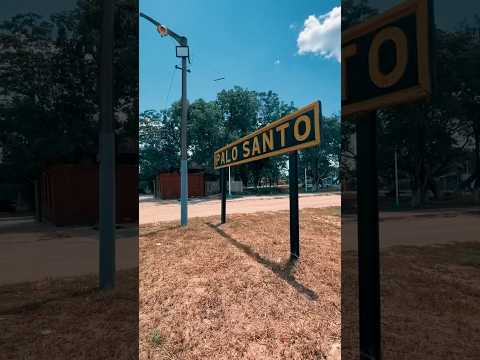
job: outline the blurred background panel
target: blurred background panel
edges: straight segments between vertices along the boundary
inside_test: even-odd
[[[480,24],[480,4],[467,1],[432,1],[435,26],[431,51],[432,90],[430,99],[377,108],[376,117],[376,154],[379,225],[381,316],[381,350],[384,359],[406,359],[417,358],[440,359],[448,358],[473,359],[480,354],[477,316],[480,293],[480,217]],[[355,114],[342,118],[342,359],[359,359],[359,314],[357,206],[357,154],[358,144],[356,134],[357,122],[365,119]],[[404,2],[398,1],[353,1],[342,1],[342,32]],[[385,70],[391,65],[379,63]]]
[[[47,1],[3,1],[0,19],[0,315],[3,330],[0,335],[2,358],[56,359],[63,358],[121,359],[138,357],[138,97],[138,2],[134,0],[118,0],[113,3],[113,36],[109,41],[112,48],[112,60],[101,66],[101,42],[104,38],[102,1],[92,0]],[[115,286],[109,290],[100,290],[99,271],[100,210],[99,167],[101,157],[99,137],[101,120],[100,91],[102,86],[112,92],[111,109],[115,142],[112,154],[116,168],[110,187],[116,191],[116,202],[108,211],[114,214]],[[109,68],[113,71],[113,81],[101,83],[100,76]]]

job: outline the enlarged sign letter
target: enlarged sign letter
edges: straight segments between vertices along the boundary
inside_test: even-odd
[[[348,29],[342,33],[342,116],[358,112],[369,111],[382,107],[417,100],[427,97],[431,93],[430,62],[431,55],[429,46],[432,29],[429,13],[429,0],[411,0],[365,22]]]

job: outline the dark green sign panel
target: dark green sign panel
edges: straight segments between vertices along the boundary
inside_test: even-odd
[[[214,153],[214,168],[219,169],[258,160],[317,145],[320,143],[320,128],[321,106],[320,102],[315,102],[270,124],[232,143],[221,148]]]

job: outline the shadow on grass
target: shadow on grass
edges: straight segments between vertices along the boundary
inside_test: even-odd
[[[146,232],[145,230],[140,230],[139,235],[140,236],[147,236],[155,234],[166,231],[174,230],[182,228],[182,226],[178,224],[176,225],[174,225],[162,228],[163,227],[155,227],[154,230]]]
[[[233,238],[221,229],[219,227],[220,224],[215,225],[211,223],[206,224],[213,229],[226,240],[231,244],[240,250],[241,250],[247,255],[285,281],[296,290],[310,300],[314,301],[318,299],[318,295],[313,291],[297,281],[293,275],[297,261],[297,258],[290,258],[286,263],[275,263],[263,257],[246,244],[244,244]]]

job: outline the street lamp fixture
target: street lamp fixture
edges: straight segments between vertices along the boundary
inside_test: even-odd
[[[157,25],[157,30],[163,38],[164,37],[168,35],[168,30],[166,26],[162,25]]]
[[[184,58],[189,58],[189,47],[187,46],[176,46],[176,57],[180,57],[181,58],[186,57]]]

